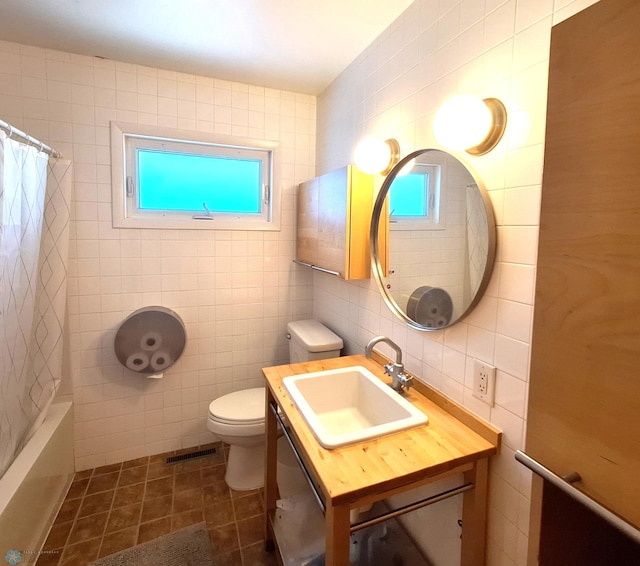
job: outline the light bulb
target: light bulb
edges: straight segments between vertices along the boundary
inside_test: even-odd
[[[481,99],[471,95],[458,95],[445,102],[436,113],[433,126],[436,139],[444,148],[455,151],[473,148],[481,144],[490,134],[493,126],[493,117],[492,112],[488,105]]]
[[[392,155],[391,147],[386,142],[376,138],[367,138],[358,144],[354,153],[354,160],[357,167],[363,172],[369,174],[376,174],[381,172],[387,168],[390,162]]]

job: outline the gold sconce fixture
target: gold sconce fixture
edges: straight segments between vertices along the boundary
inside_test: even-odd
[[[446,150],[459,151],[463,150],[472,155],[484,155],[493,149],[503,136],[506,127],[507,117],[506,109],[503,103],[495,98],[481,99],[471,95],[458,95],[445,102],[438,110],[435,117],[433,127],[436,139]]]
[[[392,138],[383,141],[376,138],[367,138],[359,143],[354,152],[354,160],[356,167],[366,174],[378,174],[387,175],[398,162],[400,158],[400,147],[399,143],[396,139]]]

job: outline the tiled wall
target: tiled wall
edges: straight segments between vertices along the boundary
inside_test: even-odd
[[[438,147],[432,134],[433,115],[441,103],[454,94],[467,93],[502,99],[508,110],[507,134],[494,151],[481,158],[459,153],[488,188],[498,224],[497,262],[487,294],[469,318],[447,330],[427,333],[411,330],[390,315],[372,282],[346,283],[321,274],[314,274],[314,313],[344,338],[349,352],[362,352],[368,340],[379,333],[392,337],[404,350],[408,368],[504,431],[502,453],[492,461],[489,518],[489,565],[525,565],[529,525],[530,476],[514,459],[514,451],[524,446],[524,439],[541,186],[550,29],[553,25],[592,4],[594,0],[418,0],[318,98],[318,174],[350,163],[353,148],[364,135],[399,139],[404,154],[421,147]],[[497,366],[496,404],[492,408],[472,397],[470,389],[474,357]]]
[[[73,160],[75,174],[69,279],[70,374],[64,388],[73,391],[75,415],[75,451],[78,470],[213,441],[206,427],[207,404],[219,394],[262,384],[261,367],[286,361],[288,355],[284,331],[288,320],[309,316],[311,309],[311,278],[305,270],[292,264],[295,241],[295,186],[314,175],[316,97],[8,43],[0,42],[0,118],[48,143]],[[109,125],[110,120],[281,141],[282,152],[282,228],[281,232],[113,229],[111,223],[110,146]],[[146,379],[120,367],[112,348],[115,329],[129,313],[146,305],[161,305],[176,310],[185,322],[189,340],[183,357],[158,380]]]

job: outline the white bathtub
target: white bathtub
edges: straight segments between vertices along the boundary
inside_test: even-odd
[[[3,557],[7,550],[15,550],[38,553],[44,543],[46,536],[72,481],[74,472],[73,443],[73,410],[71,401],[52,402],[44,421],[0,480],[0,551]]]

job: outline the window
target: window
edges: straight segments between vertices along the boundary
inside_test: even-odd
[[[441,169],[439,165],[416,164],[410,172],[403,176],[397,176],[394,180],[390,190],[390,216],[391,228],[395,230],[416,230],[428,228],[438,228],[439,218],[440,186]]]
[[[276,144],[272,142],[255,142],[220,136],[210,137],[199,134],[187,137],[180,131],[112,123],[113,218],[115,227],[213,229],[278,230],[279,194],[275,189],[274,174],[276,167]]]

